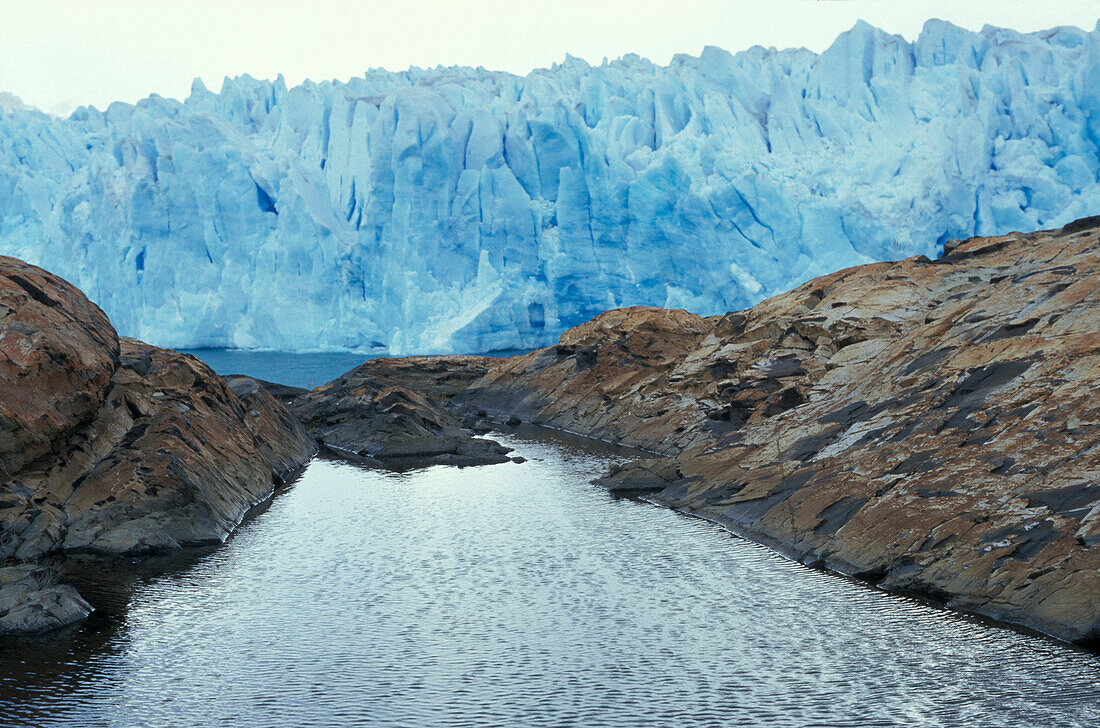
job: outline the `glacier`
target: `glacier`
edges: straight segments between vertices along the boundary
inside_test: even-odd
[[[78,285],[106,311],[121,332],[165,346],[444,353],[535,347],[552,343],[561,331],[612,307],[641,304],[683,308],[706,315],[744,308],[820,274],[871,261],[938,252],[947,239],[1045,228],[1100,211],[1100,32],[1065,28],[1026,34],[990,26],[977,33],[930,20],[913,43],[860,22],[823,52],[754,48],[735,54],[709,46],[697,57],[677,56],[665,67],[633,55],[595,66],[574,58],[524,76],[465,67],[370,72],[346,82],[308,82],[289,89],[283,79],[227,78],[218,94],[196,81],[184,102],[158,97],[55,117],[10,102],[0,107],[0,252],[46,267]]]

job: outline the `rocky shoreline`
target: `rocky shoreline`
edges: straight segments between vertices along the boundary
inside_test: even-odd
[[[468,428],[430,396],[399,385],[346,376],[311,392],[241,376],[220,377],[194,357],[118,336],[107,317],[76,288],[48,272],[15,259],[0,256],[0,519],[0,634],[49,631],[81,620],[93,609],[51,566],[63,555],[82,554],[129,558],[224,541],[252,508],[266,500],[321,448],[359,463],[394,470],[440,464],[463,466],[507,462],[509,449],[479,436],[487,427]]]
[[[197,359],[117,336],[103,313],[66,282],[11,258],[0,262],[0,463],[6,475],[0,503],[0,632],[54,628],[87,615],[88,604],[43,565],[53,555],[83,552],[126,556],[223,540],[247,510],[321,448],[357,462],[394,471],[429,465],[475,465],[507,462],[509,449],[481,436],[494,427],[532,423],[638,448],[654,455],[613,468],[595,482],[709,520],[800,561],[1066,640],[1096,646],[1100,637],[1100,218],[1087,218],[1055,231],[948,242],[943,256],[864,265],[820,278],[744,311],[706,318],[675,309],[615,309],[564,333],[557,345],[505,360],[468,355],[372,360],[310,392],[239,376],[218,377]]]
[[[118,336],[105,315],[79,291],[56,276],[12,258],[0,257],[0,512],[0,608],[0,632],[35,632],[59,627],[85,617],[92,608],[47,565],[61,554],[85,553],[130,557],[190,545],[222,542],[246,513],[312,457],[316,445],[299,423],[263,387],[242,380],[231,386],[195,358]]]
[[[532,422],[648,450],[661,455],[613,469],[597,482],[614,491],[644,493],[649,500],[706,518],[806,563],[869,580],[888,589],[923,595],[954,609],[1033,629],[1066,641],[1095,645],[1100,637],[1100,263],[1100,219],[1090,217],[1054,231],[949,242],[944,256],[865,265],[820,278],[748,310],[705,319],[682,311],[642,308],[611,311],[563,334],[558,345],[503,361],[470,356],[372,360],[350,374],[377,382],[401,381],[416,391],[431,393],[459,417]]]
[[[492,440],[476,436],[476,432],[485,433],[488,429],[472,422],[469,428],[455,416],[447,411],[437,398],[418,389],[415,381],[406,381],[390,372],[378,379],[369,375],[375,370],[360,368],[314,390],[287,397],[285,401],[290,412],[299,419],[321,447],[335,454],[361,463],[392,470],[403,470],[431,465],[469,466],[509,462],[509,449]],[[468,377],[480,370],[472,368],[465,373]]]

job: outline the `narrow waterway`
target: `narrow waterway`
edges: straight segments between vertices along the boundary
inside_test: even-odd
[[[529,462],[467,469],[437,467],[396,474],[320,458],[223,545],[144,562],[69,564],[69,573],[99,610],[90,621],[67,632],[0,645],[0,726],[244,726],[260,728],[315,726],[860,726],[1100,726],[1100,657],[1049,641],[976,621],[795,564],[706,522],[637,501],[611,497],[588,481],[626,453],[585,440],[551,434],[499,437]]]

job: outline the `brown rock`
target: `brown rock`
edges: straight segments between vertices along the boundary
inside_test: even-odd
[[[118,355],[118,337],[104,313],[74,287],[40,269],[13,258],[0,256],[0,477],[15,472],[30,460],[45,454],[59,437],[90,420],[103,401]]]
[[[252,506],[270,495],[275,485],[310,458],[316,447],[306,432],[276,400],[255,382],[237,377],[232,388],[196,358],[117,336],[102,312],[62,279],[11,258],[0,258],[0,347],[7,356],[0,368],[0,461],[7,470],[0,484],[0,558],[27,562],[58,551],[130,554],[223,540]]]
[[[884,587],[935,596],[953,607],[1034,628],[1069,641],[1100,641],[1100,246],[1100,229],[1084,223],[1061,230],[958,241],[936,262],[922,257],[838,271],[744,311],[702,320],[684,312],[639,308],[609,312],[562,335],[559,345],[507,360],[452,361],[449,379],[459,382],[463,364],[471,374],[461,388],[426,387],[460,411],[485,410],[499,420],[514,416],[672,456],[620,467],[602,481],[618,490],[649,490],[656,501],[724,523],[733,530],[805,561],[879,581]],[[373,368],[366,366],[382,385],[395,365]]]
[[[664,453],[680,451],[693,440],[676,414],[684,410],[696,415],[695,403],[683,396],[696,384],[676,377],[672,364],[688,356],[713,329],[716,322],[679,310],[636,307],[610,311],[563,334],[558,345],[511,359],[487,360],[490,368],[483,377],[451,396],[455,405],[483,408],[499,420],[520,419]],[[629,406],[614,406],[618,402],[629,402]]]
[[[223,540],[252,506],[267,498],[288,473],[303,464],[315,450],[309,436],[263,388],[237,381],[241,397],[197,359],[123,338],[120,368],[113,379],[115,385],[100,420],[107,430],[100,438],[85,442],[99,457],[60,504],[67,514],[63,550],[108,553],[133,553]]]

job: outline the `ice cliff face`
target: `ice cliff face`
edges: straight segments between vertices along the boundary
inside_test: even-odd
[[[104,308],[121,332],[165,345],[353,349],[386,348],[393,353],[485,350],[548,344],[564,329],[611,307],[646,303],[712,314],[743,307],[836,268],[918,253],[934,255],[946,238],[1051,227],[1100,210],[1100,34],[1064,28],[1030,35],[990,27],[976,34],[932,20],[914,44],[859,23],[823,53],[754,49],[735,55],[713,48],[662,67],[633,56],[595,67],[576,59],[523,77],[464,68],[369,73],[363,78],[293,87],[244,77],[226,81],[219,95],[197,83],[184,103],[153,96],[138,104],[79,110],[64,121],[28,110],[0,110],[0,251],[43,266],[75,283]]]

